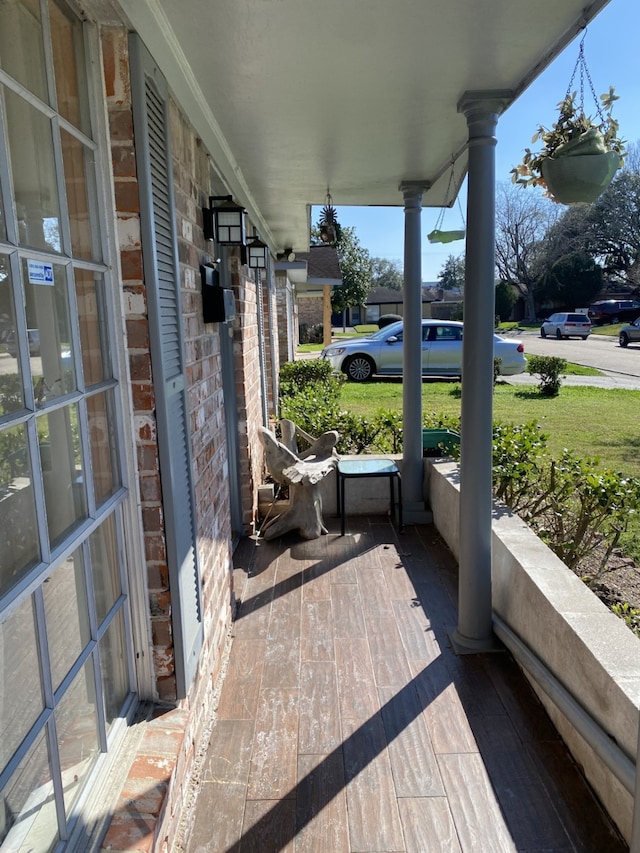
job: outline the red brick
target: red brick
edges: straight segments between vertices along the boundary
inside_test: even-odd
[[[133,212],[138,213],[140,210],[138,187],[137,181],[125,181],[119,180],[115,182],[115,192],[116,208],[119,213],[127,212],[129,213]]]
[[[122,274],[124,280],[139,280],[143,278],[143,273],[142,254],[140,250],[125,250],[120,253],[121,260]]]
[[[126,322],[128,347],[135,349],[148,349],[149,345],[149,333],[148,324],[145,319],[128,319]]]

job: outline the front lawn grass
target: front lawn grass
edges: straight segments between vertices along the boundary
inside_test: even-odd
[[[539,395],[536,386],[518,386],[499,381],[495,387],[493,409],[494,420],[517,424],[536,421],[548,437],[547,445],[551,456],[558,457],[565,447],[583,458],[599,457],[599,467],[621,472],[627,476],[640,476],[640,439],[636,426],[640,391],[621,389],[603,389],[584,386],[574,387],[562,386],[557,397],[550,398]],[[380,408],[402,411],[402,383],[400,379],[384,378],[361,384],[344,382],[340,400],[342,408],[370,417]],[[444,415],[460,417],[461,387],[460,382],[424,380],[422,386],[422,406],[424,415]]]

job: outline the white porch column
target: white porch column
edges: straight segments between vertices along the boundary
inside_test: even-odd
[[[458,626],[452,637],[456,650],[461,653],[490,650],[493,646],[491,567],[493,348],[495,301],[495,133],[498,116],[510,98],[510,92],[466,92],[457,107],[466,116],[469,134],[469,158],[464,303],[464,331],[461,418],[460,543],[458,609]]]
[[[403,352],[403,467],[402,471],[404,515],[405,523],[424,523],[430,519],[426,511],[423,485],[424,471],[422,440],[422,329],[421,221],[422,195],[429,185],[423,181],[407,181],[400,184],[404,199],[405,224],[404,269]]]

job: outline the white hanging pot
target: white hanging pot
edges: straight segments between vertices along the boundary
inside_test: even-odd
[[[560,156],[556,158],[548,157],[542,161],[541,168],[543,178],[550,194],[561,204],[590,203],[599,197],[609,185],[620,165],[620,156],[615,150],[602,153]]]

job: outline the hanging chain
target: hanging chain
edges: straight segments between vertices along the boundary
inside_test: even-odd
[[[452,155],[451,162],[451,170],[443,204],[435,224],[435,228],[436,230],[440,229],[444,219],[445,208],[448,206],[454,176],[455,164],[455,160]]]
[[[596,105],[597,113],[600,119],[601,123],[605,124],[605,119],[601,109],[600,102],[597,96],[588,67],[587,66],[584,54],[584,44],[587,32],[585,32],[580,42],[578,58],[570,79],[565,99],[569,98],[572,92],[573,81],[579,69],[580,89],[580,94],[579,107],[581,112],[584,113],[584,76],[587,78],[592,96]]]

